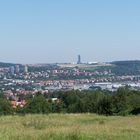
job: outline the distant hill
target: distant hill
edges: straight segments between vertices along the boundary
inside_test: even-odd
[[[0,67],[8,67],[17,65],[18,64],[10,63],[0,62]],[[20,65],[19,63],[18,65]]]
[[[17,65],[22,66],[22,64],[11,63],[1,62],[0,63],[0,67],[3,68],[9,67]]]
[[[140,60],[130,60],[126,61],[115,61],[110,63],[113,64],[120,66],[126,66],[139,65],[140,67]]]
[[[138,60],[131,61],[133,60],[129,61],[116,61],[111,63],[115,65],[115,68],[114,66],[112,70],[115,74],[120,75],[136,75],[140,74],[140,61]]]
[[[95,66],[90,70],[94,70],[92,71],[97,70],[101,72],[106,71],[110,71],[116,75],[140,75],[140,60],[131,60],[127,61],[115,61],[108,64],[110,64],[112,65],[102,66],[103,65],[99,66],[95,67]],[[41,66],[39,67],[29,66],[29,71],[44,71],[50,69],[58,68],[60,67],[56,65],[52,65],[50,64],[48,65]],[[20,64],[8,63],[0,62],[0,67],[8,67],[18,65],[22,65]]]
[[[104,67],[97,67],[96,71],[97,70],[101,72],[105,71],[109,71],[112,70],[110,71],[116,75],[120,75],[118,76],[125,75],[140,75],[140,61],[138,60],[132,60],[128,61],[116,61],[109,63],[113,65],[106,67],[102,66]]]

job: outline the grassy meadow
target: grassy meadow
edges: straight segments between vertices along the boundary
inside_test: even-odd
[[[115,116],[108,117],[104,116],[100,116],[93,114],[51,114],[49,115],[37,115],[15,116],[1,116],[0,119],[0,140],[140,140],[140,116],[129,116],[125,117]]]

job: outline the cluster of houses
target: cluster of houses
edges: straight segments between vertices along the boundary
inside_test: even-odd
[[[8,91],[4,91],[4,94],[9,101],[10,101],[13,108],[15,109],[19,106],[20,107],[24,107],[27,103],[27,101],[23,98],[20,97],[20,95],[24,95],[22,96],[28,95],[32,95],[34,98],[34,95],[38,93],[47,94],[48,92],[48,90],[37,90],[31,91],[19,90],[15,91],[9,90]]]

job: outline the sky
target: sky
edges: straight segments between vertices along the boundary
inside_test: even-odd
[[[97,61],[103,62],[107,62],[119,60],[140,60],[140,0],[0,0],[0,62],[9,62],[29,64],[30,63],[46,63],[77,62],[77,55],[80,54],[83,62],[93,62]]]

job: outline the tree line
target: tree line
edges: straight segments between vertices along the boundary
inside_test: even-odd
[[[5,99],[5,98],[1,93],[0,100],[0,115],[17,114],[36,114],[41,113],[39,114],[58,113],[96,113],[102,115],[132,115],[136,115],[140,113],[140,91],[134,91],[130,90],[127,86],[122,88],[117,89],[119,90],[113,92],[96,90],[89,90],[81,91],[77,90],[65,91],[57,91],[46,94],[37,93],[34,97],[32,94],[24,96],[22,94],[21,98],[24,98],[27,102],[27,104],[23,107],[18,106],[16,109],[13,109],[9,101]],[[51,100],[55,98],[56,99],[55,101]]]

